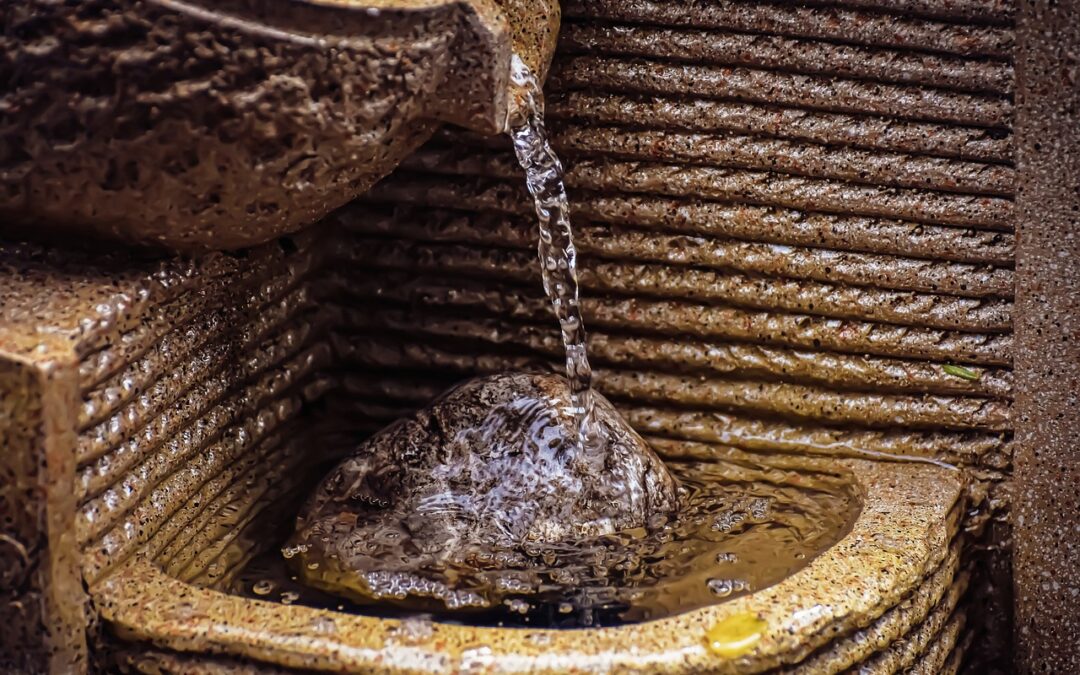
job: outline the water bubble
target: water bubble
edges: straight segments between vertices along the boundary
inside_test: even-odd
[[[749,506],[750,515],[755,519],[759,520],[763,520],[767,518],[769,514],[771,500],[764,497],[753,499]]]
[[[567,614],[573,612],[573,607],[571,603],[564,602],[559,604],[558,609],[559,613],[563,614]]]
[[[709,590],[718,597],[727,597],[734,593],[749,590],[749,585],[745,581],[737,579],[711,579],[707,582]]]
[[[286,559],[290,559],[301,553],[307,552],[308,548],[307,544],[302,544],[294,546],[286,546],[281,549],[281,553]]]
[[[741,523],[746,519],[746,513],[741,511],[731,510],[720,514],[715,518],[712,527],[714,531],[728,532]]]
[[[531,606],[529,603],[518,598],[512,598],[504,601],[504,604],[508,605],[509,610],[523,615],[527,614]]]
[[[281,594],[280,600],[282,603],[287,605],[292,603],[299,599],[300,594],[292,591],[286,591]]]
[[[252,585],[252,591],[257,595],[264,596],[270,594],[276,585],[270,580],[261,580]]]

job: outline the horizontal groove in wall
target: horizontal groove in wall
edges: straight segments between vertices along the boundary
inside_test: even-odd
[[[853,7],[900,13],[909,16],[998,23],[1009,26],[1017,10],[1017,0],[934,0],[804,0],[805,4],[811,5]]]
[[[594,298],[586,296],[580,301],[586,324],[591,327],[630,332],[643,335],[692,336],[697,339],[722,339],[837,352],[991,365],[1010,365],[1011,334],[961,332],[763,311],[750,311],[736,308],[676,301],[616,298]],[[515,288],[473,284],[467,282],[447,283],[443,280],[397,274],[388,269],[371,279],[351,279],[337,282],[338,287],[347,287],[358,298],[376,298],[404,303],[447,308],[476,313],[480,316],[503,316],[534,321],[554,320],[550,304],[533,292],[524,292]]]
[[[260,445],[272,447],[279,442],[281,434],[288,430],[288,421],[296,416],[302,402],[297,396],[278,398],[254,416],[231,428],[221,441],[207,447],[187,461],[183,468],[169,474],[143,499],[135,504],[97,540],[84,543],[83,574],[91,583],[111,567],[127,558],[154,536],[162,525],[188,503],[189,497],[210,480],[220,483],[222,488],[235,479],[237,459],[250,464],[251,459],[263,453],[254,449]]]
[[[874,253],[922,259],[975,263],[1009,268],[1013,264],[1015,235],[1007,233],[847,215],[820,214],[780,208],[690,199],[575,191],[570,204],[575,223],[627,226],[660,233],[685,234],[844,251]],[[452,209],[463,217],[481,219],[513,214],[528,219],[535,211],[524,197],[520,182],[477,177],[435,176],[402,172],[374,187],[362,203],[344,209],[330,216],[336,222],[351,224],[371,216],[372,203],[392,203],[399,212],[422,206]]]
[[[231,529],[217,528],[223,519],[243,517],[251,505],[268,489],[270,478],[282,476],[284,470],[293,469],[299,457],[286,450],[296,438],[303,435],[302,429],[295,422],[288,432],[274,435],[274,442],[261,444],[234,463],[224,472],[206,485],[218,489],[212,497],[204,487],[199,489],[199,494],[171,517],[185,523],[176,529],[174,536],[159,548],[147,543],[148,550],[155,550],[153,559],[165,572],[174,577],[198,558],[204,556],[207,546],[214,545],[214,538],[227,538],[235,533]],[[163,526],[162,531],[173,532],[174,528]],[[225,478],[226,482],[220,482],[217,478]]]
[[[546,102],[546,113],[554,129],[576,120],[601,125],[622,125],[636,128],[718,133],[723,132],[759,137],[808,142],[828,146],[1006,164],[1011,163],[1011,134],[1005,130],[907,121],[884,117],[809,110],[766,103],[751,103],[714,100],[689,96],[671,97],[580,91],[553,92]]]
[[[861,392],[836,392],[825,388],[785,383],[737,380],[724,378],[595,368],[593,383],[598,390],[615,401],[681,406],[694,409],[711,409],[781,417],[805,422],[816,419],[831,424],[852,424],[869,428],[948,429],[961,430],[979,428],[1002,432],[1009,426],[1009,408],[1007,403],[993,399],[938,395],[910,395]],[[399,336],[358,337],[353,340],[355,358],[368,366],[391,369],[452,368],[464,374],[475,366],[473,355],[458,353],[427,344],[412,348],[402,344]],[[487,354],[488,363],[495,365],[494,372],[521,368],[521,360],[496,354]]]
[[[197,420],[191,422],[190,433],[174,433],[161,448],[121,475],[118,482],[99,495],[82,504],[76,514],[76,533],[79,544],[84,545],[100,537],[107,542],[102,548],[111,549],[114,538],[129,540],[132,515],[140,509],[154,508],[155,496],[176,489],[169,484],[178,477],[181,482],[193,478],[191,467],[199,463],[217,461],[224,455],[241,452],[256,439],[264,436],[282,421],[289,407],[279,401],[285,392],[299,385],[305,377],[328,364],[329,351],[324,343],[299,351],[299,353],[217,405]]]
[[[82,357],[79,364],[79,381],[82,392],[86,393],[140,357],[163,337],[178,327],[189,323],[202,313],[220,306],[222,296],[235,297],[244,293],[252,294],[251,303],[261,297],[265,303],[314,265],[314,257],[305,253],[311,246],[313,232],[296,236],[302,253],[285,262],[281,260],[281,251],[275,247],[262,247],[247,254],[247,264],[241,264],[240,259],[223,254],[212,254],[199,264],[193,263],[187,272],[164,286],[169,295],[156,305],[147,300],[125,305],[122,323],[129,324],[124,331],[104,332],[93,341],[94,348]],[[185,293],[196,277],[202,280],[198,293]],[[147,291],[145,295],[152,299],[155,292]]]
[[[885,13],[834,7],[808,7],[791,3],[741,2],[737,0],[711,0],[704,2],[693,0],[569,0],[563,4],[563,15],[568,18],[598,18],[648,24],[728,29],[741,31],[823,39],[852,44],[1009,59],[1014,42],[1012,31],[1005,27],[958,24],[897,16]]]
[[[640,124],[614,124],[598,119],[587,124],[570,120],[551,125],[550,137],[555,149],[568,166],[587,159],[612,159],[647,163],[672,162],[722,169],[764,171],[785,176],[836,180],[859,185],[902,188],[983,196],[1012,198],[1016,170],[1004,163],[929,156],[917,153],[862,149],[760,135],[731,133],[695,133],[675,128],[659,129]],[[510,155],[505,139],[443,128],[428,146],[443,151],[453,148],[454,155],[499,152]],[[513,169],[492,169],[500,174]]]
[[[783,280],[818,281],[834,287],[839,284],[889,291],[895,290],[974,298],[1012,298],[1014,274],[1010,268],[859,253],[682,234],[668,234],[622,226],[579,224],[574,229],[574,243],[583,267],[655,262],[669,266],[676,274],[686,267],[738,272]],[[420,244],[470,244],[498,250],[510,248],[524,252],[519,267],[535,268],[535,222],[526,216],[514,217],[483,213],[468,216],[447,210],[396,209],[392,214],[367,213],[365,218],[331,217],[354,233],[414,241]]]
[[[180,394],[215,373],[297,314],[313,309],[308,287],[302,286],[288,290],[288,295],[262,308],[260,315],[244,317],[255,308],[246,308],[245,312],[222,310],[207,312],[194,326],[185,326],[165,336],[142,357],[104,384],[102,389],[94,390],[84,396],[76,455],[80,462],[101,456],[106,449],[128,440],[150,420],[171,405]]]
[[[650,60],[599,56],[578,56],[557,60],[553,65],[547,86],[551,91],[584,90],[626,94],[673,95],[773,104],[838,113],[873,114],[907,120],[984,127],[1000,127],[1011,119],[1013,104],[1007,98],[913,85],[897,85],[748,68],[662,63]]]
[[[649,162],[609,161],[586,158],[566,163],[566,181],[570,189],[709,199],[850,215],[904,219],[923,223],[1008,231],[1012,229],[1012,201],[1004,198],[912,189],[866,186],[839,181],[756,171]],[[469,175],[510,180],[521,173],[512,156],[502,153],[463,152],[455,148],[425,147],[402,162],[402,167],[442,175]]]
[[[173,558],[163,567],[170,575],[190,583],[200,580],[204,584],[212,585],[229,570],[217,558],[240,537],[260,512],[294,485],[285,477],[289,471],[302,471],[304,434],[286,439],[281,446],[260,459],[261,466],[255,466],[240,476],[223,493],[233,498],[208,510],[211,515],[199,526],[186,528],[196,534],[179,555]]]
[[[804,350],[781,349],[758,344],[703,342],[689,338],[670,339],[589,331],[587,339],[590,361],[595,365],[656,370],[686,374],[722,374],[745,378],[758,378],[817,385],[840,391],[867,391],[1011,398],[1012,371],[1002,368],[971,368],[972,380],[948,374],[940,363]],[[401,307],[372,305],[348,311],[349,327],[370,334],[396,334],[403,340],[413,338],[466,341],[483,349],[516,350],[520,355],[546,359],[554,365],[562,360],[564,348],[560,336],[550,328],[550,322],[528,323],[437,314]]]
[[[703,65],[743,66],[779,70],[811,75],[833,76],[895,84],[923,85],[977,93],[1010,95],[1013,88],[1012,65],[998,61],[976,60],[944,55],[920,53],[789,38],[783,36],[589,22],[570,22],[563,25],[559,37],[560,55],[624,56],[641,57]]]
[[[620,263],[583,259],[579,269],[579,281],[587,296],[582,303],[616,301],[649,303],[658,300],[686,302],[712,308],[763,310],[827,318],[884,323],[916,329],[929,328],[977,333],[1000,333],[1009,330],[1011,303],[1002,299],[960,297],[771,278],[695,268],[665,266],[658,264]],[[469,287],[485,286],[493,291],[529,297],[528,307],[546,315],[543,296],[537,291],[540,276],[534,262],[521,252],[447,244],[423,244],[404,241],[371,239],[352,242],[354,259],[369,268],[441,278],[449,282],[456,277]]]
[[[316,332],[310,324],[299,322],[247,354],[224,354],[230,361],[221,362],[221,369],[213,376],[178,390],[179,397],[161,414],[149,417],[140,428],[142,432],[120,444],[107,446],[96,460],[80,467],[76,475],[75,488],[77,499],[83,500],[119,483],[126,476],[136,476],[138,480],[148,480],[148,472],[162,469],[163,455],[174,458],[180,449],[210,438],[238,415],[258,405],[266,397],[251,386],[253,379],[280,389],[280,384],[273,379],[274,371],[288,367],[289,362],[304,348],[312,349],[310,337]],[[129,494],[132,490],[124,487],[122,494]]]
[[[1015,173],[1012,168],[999,164],[983,164],[966,161],[891,153],[828,148],[799,141],[772,140],[741,136],[696,134],[667,131],[639,131],[608,127],[563,125],[552,136],[556,147],[566,158],[597,155],[630,161],[673,162],[727,168],[771,171],[791,175],[832,179],[861,184],[996,196],[1011,197],[1015,182]]]

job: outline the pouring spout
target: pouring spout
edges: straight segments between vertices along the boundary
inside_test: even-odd
[[[521,115],[522,95],[510,80],[513,58],[519,58],[542,82],[547,73],[554,50],[560,23],[560,8],[557,0],[471,0],[463,4],[468,20],[461,34],[460,48],[454,48],[455,58],[440,93],[438,109],[432,111],[434,118],[488,134],[503,133],[510,127],[510,118]]]

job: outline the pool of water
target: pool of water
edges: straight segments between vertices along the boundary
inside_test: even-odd
[[[478,625],[575,628],[609,626],[655,619],[722,602],[772,585],[799,570],[847,533],[862,506],[850,477],[807,470],[779,469],[759,461],[724,462],[680,462],[668,464],[681,484],[678,515],[647,527],[565,544],[531,544],[487,550],[467,560],[454,560],[428,572],[432,577],[476,593],[480,603],[454,608],[430,598],[384,597],[374,601],[367,592],[349,588],[348,575],[335,568],[334,560],[318,560],[281,544],[254,558],[231,582],[230,592],[249,597],[375,616]]]

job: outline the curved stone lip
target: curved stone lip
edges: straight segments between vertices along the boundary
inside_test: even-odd
[[[458,46],[449,56],[452,62],[446,66],[446,81],[440,89],[438,102],[427,113],[432,119],[455,124],[484,133],[497,133],[503,130],[509,106],[509,80],[511,53],[518,52],[535,71],[544,73],[554,50],[554,37],[559,21],[558,5],[535,0],[345,0],[257,0],[250,2],[195,0],[151,0],[150,4],[230,27],[251,35],[321,48],[347,43],[361,37],[392,37],[398,26],[412,27],[416,18],[437,13],[451,13],[461,18]],[[537,37],[532,41],[521,35]]]
[[[170,577],[145,559],[134,560],[90,589],[96,605],[119,637],[147,641],[179,652],[207,652],[242,656],[288,667],[394,673],[473,668],[503,672],[625,671],[674,672],[705,669],[725,673],[749,672],[798,662],[815,649],[855,629],[865,627],[918,588],[947,557],[964,482],[958,472],[930,464],[836,460],[818,466],[848,470],[863,499],[863,509],[847,535],[795,574],[772,586],[724,603],[649,622],[611,628],[574,630],[472,627],[434,623],[432,634],[416,641],[396,634],[401,622],[249,599],[190,585]],[[754,647],[738,658],[721,658],[707,648],[705,633],[724,618],[750,613],[765,624]]]

